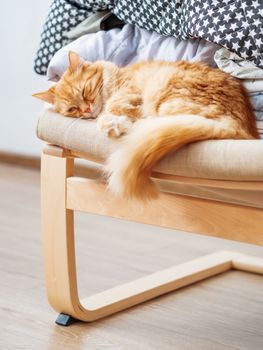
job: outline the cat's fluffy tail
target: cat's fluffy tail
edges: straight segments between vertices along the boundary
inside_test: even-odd
[[[110,157],[108,161],[107,170],[109,174],[109,189],[116,194],[129,198],[146,199],[150,199],[157,196],[158,192],[151,178],[151,172],[155,164],[163,157],[189,143],[201,140],[223,138],[235,138],[236,134],[235,128],[226,118],[222,121],[208,119],[200,116],[192,115],[180,115],[173,117],[160,117],[144,119],[136,122],[130,134],[125,137],[119,147]]]

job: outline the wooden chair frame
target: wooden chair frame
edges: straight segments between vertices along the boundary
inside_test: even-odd
[[[74,240],[74,210],[78,210],[103,215],[187,231],[260,245],[263,245],[263,210],[261,209],[162,193],[159,199],[151,203],[142,204],[115,198],[108,194],[104,183],[74,176],[74,158],[79,155],[55,146],[45,146],[42,156],[41,177],[41,191],[42,221],[46,283],[48,299],[52,307],[60,314],[56,322],[61,325],[69,325],[75,319],[85,321],[93,321],[112,314],[161,295],[229,270],[235,269],[263,274],[263,259],[253,257],[230,251],[222,251],[176,266],[161,271],[100,293],[82,300],[79,299],[77,285]],[[259,195],[263,195],[263,182],[239,182],[193,179],[168,176],[176,182],[190,183],[227,188],[258,189]],[[160,178],[161,174],[153,174],[153,177]]]

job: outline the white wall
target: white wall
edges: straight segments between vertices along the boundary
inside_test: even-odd
[[[35,136],[35,129],[38,116],[42,106],[41,102],[31,97],[31,94],[45,89],[48,85],[46,78],[38,75],[33,71],[33,63],[35,54],[39,43],[41,31],[51,0],[14,0],[10,1],[5,1],[1,4],[0,19],[0,31],[1,35],[0,50],[0,151],[14,152],[29,155],[40,155],[41,143]]]

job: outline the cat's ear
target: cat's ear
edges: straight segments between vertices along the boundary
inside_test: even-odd
[[[52,104],[54,103],[55,91],[55,86],[51,86],[47,91],[42,92],[33,94],[32,96],[33,96],[44,101]]]
[[[69,51],[69,68],[70,68],[72,72],[74,72],[80,68],[85,64],[85,61],[76,53],[72,51]]]

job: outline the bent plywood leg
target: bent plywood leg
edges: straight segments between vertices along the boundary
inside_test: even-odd
[[[48,298],[51,305],[55,310],[62,314],[58,323],[66,325],[70,324],[73,318],[85,321],[92,321],[109,315],[164,294],[207,278],[229,270],[233,268],[252,272],[263,273],[263,259],[253,258],[238,253],[225,251],[219,252],[176,266],[158,272],[89,297],[80,301],[78,296],[75,259],[73,210],[66,209],[67,193],[67,178],[73,176],[74,168],[74,159],[43,154],[42,161],[42,219],[46,283]]]
[[[263,275],[263,259],[261,258],[251,256],[243,254],[242,255],[237,257],[232,261],[232,265],[234,269],[243,271],[261,274]]]
[[[74,241],[74,222],[73,211],[66,208],[66,177],[73,176],[74,168],[74,159],[69,158],[57,157],[43,154],[41,165],[41,196],[42,218],[43,243],[44,247],[44,258],[46,285],[49,302],[54,309],[59,312],[63,312],[72,315],[78,310],[78,301],[75,260]]]

